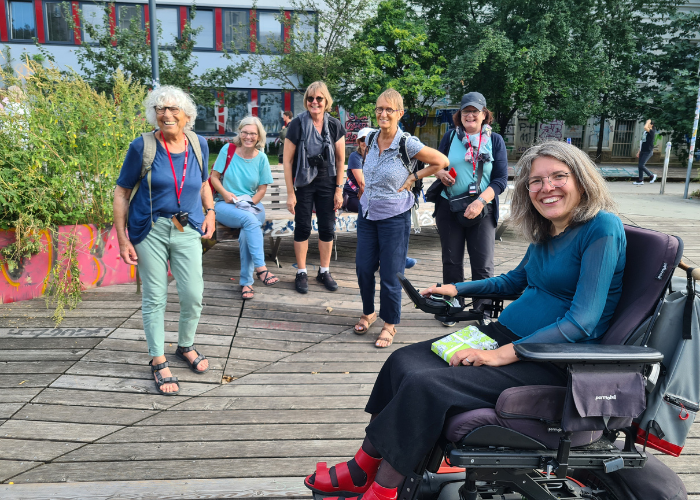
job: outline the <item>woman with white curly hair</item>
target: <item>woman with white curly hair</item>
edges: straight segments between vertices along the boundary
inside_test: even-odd
[[[178,324],[178,346],[175,352],[197,375],[209,371],[209,361],[194,348],[195,334],[202,308],[203,287],[201,238],[211,238],[215,225],[214,203],[208,181],[208,149],[206,140],[191,131],[197,115],[196,105],[185,92],[175,86],[162,86],[149,93],[144,103],[147,120],[158,130],[143,134],[131,143],[118,178],[114,201],[114,216],[121,257],[126,264],[137,265],[143,284],[142,307],[144,329],[149,351],[151,368],[158,392],[165,395],[175,395],[180,391],[177,377],[172,376],[164,352],[164,316],[167,302],[168,264],[176,282],[180,305],[180,316]]]

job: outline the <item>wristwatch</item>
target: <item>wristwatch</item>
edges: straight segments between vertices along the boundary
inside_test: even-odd
[[[488,203],[485,199],[480,196],[476,199],[479,200],[485,207]]]
[[[420,180],[418,176],[417,172],[413,172],[413,174],[415,178],[416,181]]]
[[[213,208],[208,208],[204,211],[207,213],[210,211],[215,212],[215,209]]]
[[[337,184],[336,186],[337,188],[341,188],[344,186],[341,184]]]

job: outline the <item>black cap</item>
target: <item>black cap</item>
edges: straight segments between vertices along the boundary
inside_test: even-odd
[[[468,106],[472,106],[476,108],[480,111],[486,106],[486,100],[482,94],[478,92],[471,92],[464,95],[461,100],[460,110],[461,110]]]

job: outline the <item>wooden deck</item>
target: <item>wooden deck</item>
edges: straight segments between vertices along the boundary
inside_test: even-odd
[[[0,498],[133,498],[301,498],[310,496],[299,478],[311,472],[319,459],[334,463],[352,455],[360,443],[369,417],[362,411],[380,366],[393,349],[455,330],[442,327],[429,316],[406,306],[394,345],[385,351],[372,347],[382,323],[376,323],[364,338],[351,332],[361,309],[354,268],[355,235],[343,234],[338,241],[338,261],[330,264],[341,289],[329,293],[313,280],[318,267],[309,264],[310,292],[305,297],[293,291],[292,240],[284,240],[280,252],[280,284],[268,289],[257,283],[255,300],[241,302],[238,281],[239,260],[237,243],[219,244],[205,254],[205,304],[195,344],[210,358],[211,370],[202,377],[193,373],[173,355],[177,342],[178,300],[172,283],[166,317],[166,353],[181,383],[181,395],[167,398],[156,393],[150,373],[136,285],[111,286],[86,292],[81,306],[67,314],[61,327],[55,329],[42,299],[0,306],[0,483]],[[434,229],[411,236],[410,254],[420,262],[406,274],[419,288],[440,280],[439,240]],[[682,236],[685,242],[685,261],[700,266],[700,238],[696,221],[634,216],[622,220]],[[661,457],[681,475],[696,500],[700,500],[700,427],[697,423],[681,458]],[[496,247],[496,274],[517,266],[527,246],[508,231]],[[309,263],[319,263],[314,239],[310,246]]]

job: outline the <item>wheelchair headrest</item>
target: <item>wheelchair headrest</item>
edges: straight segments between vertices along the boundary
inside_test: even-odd
[[[608,330],[603,337],[602,343],[618,345],[625,343],[628,338],[653,312],[682,256],[683,244],[680,238],[652,230],[624,225],[627,241],[626,262],[623,278],[622,293]]]

